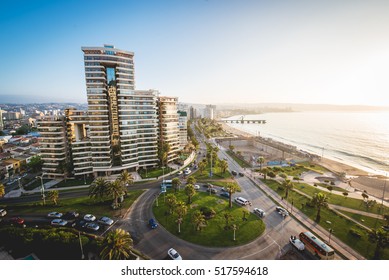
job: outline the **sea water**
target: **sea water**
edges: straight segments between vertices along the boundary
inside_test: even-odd
[[[389,111],[380,111],[378,112],[299,112],[277,113],[268,113],[257,115],[234,116],[229,118],[230,119],[262,120],[266,120],[266,124],[235,124],[227,124],[233,127],[254,135],[269,138],[295,146],[299,149],[347,164],[356,167],[374,174],[379,174],[384,175],[389,173]]]

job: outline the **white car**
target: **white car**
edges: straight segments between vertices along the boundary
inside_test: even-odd
[[[287,210],[281,207],[277,206],[276,209],[276,210],[280,215],[284,216],[284,217],[289,215],[289,214]]]
[[[265,215],[266,214],[264,210],[258,208],[254,208],[253,212],[259,216],[260,217],[264,217]]]
[[[60,219],[55,219],[51,221],[51,225],[54,226],[65,226],[68,222],[66,220]]]
[[[189,175],[191,172],[191,170],[185,170],[184,173],[185,175]]]
[[[0,217],[4,217],[7,213],[8,212],[4,209],[0,209]]]
[[[96,220],[96,217],[94,215],[90,214],[86,214],[84,217],[84,220],[90,222],[92,222]]]
[[[62,213],[58,212],[51,212],[46,216],[49,218],[56,218],[58,219],[62,217],[63,215]]]
[[[168,251],[168,255],[169,255],[171,259],[176,260],[182,260],[182,258],[178,252],[173,248],[170,248]]]
[[[198,185],[194,185],[194,189],[197,190],[201,189],[200,188],[200,186]]]
[[[182,170],[178,171],[177,175],[178,174],[179,175],[183,174],[183,171]]]
[[[289,240],[292,245],[300,251],[303,251],[305,248],[305,246],[303,242],[295,236],[291,236]]]
[[[101,217],[98,221],[98,223],[105,225],[108,225],[109,226],[113,224],[114,222],[113,220],[107,217]]]
[[[91,222],[89,224],[88,222],[85,226],[86,229],[94,231],[98,231],[100,227],[99,226],[97,223]]]
[[[248,205],[249,203],[250,202],[246,199],[242,197],[238,197],[234,199],[236,203],[237,203],[241,205]]]

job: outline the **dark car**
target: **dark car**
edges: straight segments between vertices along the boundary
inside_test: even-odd
[[[83,220],[80,220],[76,221],[76,222],[72,224],[72,226],[78,229],[85,229],[87,222],[88,221]]]
[[[243,177],[245,175],[241,172],[240,171],[239,176]]]
[[[62,218],[67,220],[71,220],[75,219],[79,217],[79,213],[74,211],[70,211],[70,212],[65,213]]]
[[[238,174],[236,171],[232,170],[231,173],[234,177],[235,176]]]
[[[218,191],[214,188],[210,188],[207,190],[213,194],[216,194],[217,192]]]
[[[227,192],[221,192],[220,195],[221,196],[228,198],[230,197],[230,194]]]
[[[24,225],[25,220],[22,218],[18,217],[14,217],[10,219],[9,222],[14,225],[22,225],[20,226]]]
[[[149,222],[149,226],[153,229],[157,228],[158,226],[158,225],[155,221],[154,219],[150,219]]]

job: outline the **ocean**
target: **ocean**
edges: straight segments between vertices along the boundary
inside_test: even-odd
[[[245,115],[243,119],[266,120],[266,124],[227,124],[233,127],[256,136],[269,138],[295,146],[299,149],[312,153],[350,165],[374,174],[386,175],[389,171],[389,112],[385,111],[378,112],[299,112],[277,113],[268,113],[257,115]],[[241,119],[242,115],[227,118],[230,119]]]

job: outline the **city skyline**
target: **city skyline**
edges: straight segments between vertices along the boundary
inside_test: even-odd
[[[3,41],[0,47],[5,56],[1,67],[0,103],[13,98],[25,101],[30,98],[34,102],[86,102],[84,68],[79,50],[81,46],[110,44],[134,52],[137,81],[136,88],[149,89],[158,89],[163,95],[179,97],[180,101],[188,103],[216,104],[221,103],[290,103],[389,106],[389,101],[385,96],[389,89],[385,74],[389,64],[389,37],[387,33],[389,4],[378,1],[366,3],[351,1],[339,3],[332,1],[314,4],[302,1],[274,3],[263,1],[246,1],[239,3],[232,1],[195,1],[183,3],[176,1],[163,2],[149,1],[145,3],[118,1],[110,5],[122,7],[110,13],[110,8],[98,1],[67,2],[40,1],[30,2],[2,3],[0,26],[4,32]]]

